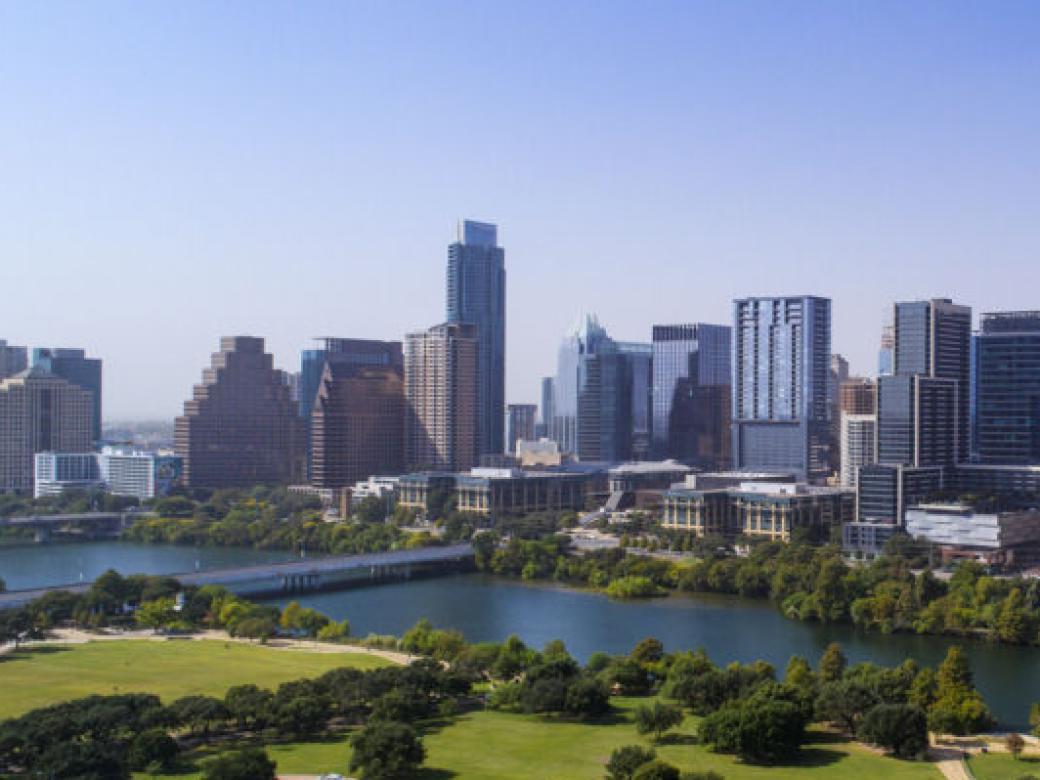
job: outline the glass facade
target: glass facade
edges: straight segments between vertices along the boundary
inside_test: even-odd
[[[87,358],[83,349],[66,349],[34,348],[32,364],[92,393],[93,407],[92,435],[95,442],[101,441],[102,419],[102,360]]]
[[[652,393],[652,451],[656,457],[683,458],[697,446],[683,438],[683,432],[697,426],[698,420],[682,416],[697,411],[685,403],[692,393],[692,388],[708,386],[729,386],[731,382],[731,327],[703,324],[657,325],[652,328],[653,368]],[[727,429],[729,414],[727,409],[726,420]],[[729,434],[727,430],[723,434],[728,438]]]
[[[830,472],[830,433],[828,427],[828,389],[830,369],[830,299],[816,297],[740,299],[734,302],[733,367],[733,458],[735,468],[770,469],[791,469],[804,478],[816,480],[825,478]]]
[[[450,323],[469,323],[476,327],[478,336],[477,391],[478,415],[478,454],[501,454],[504,450],[505,396],[505,345],[506,277],[503,249],[497,245],[497,229],[495,225],[466,220],[460,227],[459,240],[449,246],[446,285],[446,321]]]
[[[977,340],[976,364],[977,368],[975,419],[978,457],[980,462],[990,464],[1040,464],[1040,311],[984,314]]]

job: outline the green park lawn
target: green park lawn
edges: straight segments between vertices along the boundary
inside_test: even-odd
[[[1034,755],[1022,757],[1016,760],[1011,754],[1002,752],[991,752],[983,755],[973,755],[967,762],[976,780],[1015,780],[1030,775],[1040,776],[1040,758]]]
[[[158,694],[167,703],[181,696],[193,694],[207,694],[221,697],[229,687],[247,682],[272,689],[284,681],[319,675],[331,669],[347,665],[367,669],[388,665],[388,661],[375,656],[356,653],[313,653],[300,650],[275,650],[261,646],[211,640],[197,641],[174,640],[163,642],[126,640],[93,642],[82,645],[49,645],[0,656],[0,718],[16,716],[35,708],[88,695],[139,692]]]
[[[648,739],[637,734],[631,720],[631,711],[641,700],[617,698],[617,715],[606,723],[577,723],[539,717],[483,711],[471,713],[427,730],[424,740],[428,753],[423,780],[598,780],[603,777],[603,767],[612,750],[625,744],[650,744]],[[797,778],[848,780],[855,778],[883,778],[887,780],[939,779],[940,775],[931,764],[899,761],[879,756],[866,749],[822,732],[814,732],[814,740],[804,748],[801,762],[783,767],[758,767],[741,764],[728,756],[715,754],[692,741],[697,719],[691,717],[656,749],[661,757],[685,770],[713,769],[723,774],[726,780]],[[279,773],[294,774],[346,773],[350,750],[345,736],[322,742],[270,745],[267,752],[276,760]],[[181,775],[180,780],[198,775]]]

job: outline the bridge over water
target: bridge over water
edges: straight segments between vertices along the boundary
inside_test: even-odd
[[[458,545],[369,554],[332,556],[281,563],[274,563],[164,575],[178,580],[181,584],[194,586],[219,585],[238,595],[254,597],[276,597],[308,592],[346,588],[389,580],[399,580],[432,575],[441,572],[461,570],[471,567],[474,553],[471,544]],[[22,606],[52,591],[84,592],[91,586],[88,582],[0,593],[0,610]]]
[[[149,517],[155,517],[153,512],[127,511],[125,512],[96,512],[69,514],[41,514],[0,518],[0,528],[28,528],[33,530],[36,542],[46,542],[52,534],[59,533],[93,538],[104,537],[117,537],[127,528],[138,520]]]

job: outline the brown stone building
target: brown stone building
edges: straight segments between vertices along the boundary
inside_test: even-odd
[[[477,333],[475,326],[461,323],[447,323],[419,332],[408,334],[405,341],[405,457],[407,466],[414,469],[465,471],[476,465],[478,457],[477,421]]]
[[[876,384],[873,380],[864,378],[849,378],[840,385],[840,413],[851,415],[871,415],[876,414]]]
[[[184,460],[184,483],[192,487],[240,487],[266,483],[291,483],[301,481],[304,472],[303,425],[282,372],[274,368],[272,356],[265,352],[263,338],[239,336],[221,338],[219,353],[213,354],[211,366],[203,371],[203,382],[194,387],[193,398],[185,402],[183,415],[175,420],[175,450]]]
[[[402,359],[399,344],[393,365],[371,366],[330,362],[325,363],[311,419],[311,464],[312,484],[317,488],[334,489],[346,487],[374,475],[400,474],[404,466],[404,391]]]

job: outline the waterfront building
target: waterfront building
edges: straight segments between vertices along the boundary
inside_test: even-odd
[[[857,521],[843,524],[842,529],[842,543],[843,553],[850,558],[856,560],[873,560],[883,554],[885,546],[892,536],[900,530],[900,526],[887,522]]]
[[[195,385],[192,398],[184,403],[184,414],[175,420],[175,451],[183,460],[183,481],[190,487],[245,487],[263,483],[294,484],[302,480],[304,472],[303,426],[282,372],[274,368],[272,356],[265,351],[263,338],[240,336],[221,338],[219,352],[213,354],[210,367],[203,371],[201,384]]]
[[[967,558],[989,565],[1012,566],[1028,561],[1035,561],[1040,543],[1040,511],[1035,509],[1019,511],[980,511],[967,504],[926,503],[909,508],[906,513],[906,532],[913,538],[938,545],[944,563],[957,559]]]
[[[907,507],[928,499],[945,488],[949,476],[946,469],[940,466],[919,467],[889,463],[875,463],[863,466],[859,470],[856,489],[857,503],[857,518],[859,522],[887,522],[899,527],[903,524]]]
[[[143,501],[167,495],[172,488],[180,483],[183,475],[183,459],[170,451],[152,452],[131,447],[117,446],[106,446],[97,454],[98,470],[106,491],[114,495],[135,497]]]
[[[638,490],[663,490],[683,481],[692,470],[690,467],[674,460],[646,461],[625,463],[612,467],[608,470],[608,488],[611,493],[626,492],[634,492]]]
[[[981,316],[981,328],[976,337],[976,382],[975,427],[979,462],[987,464],[1040,464],[1040,311],[986,313]]]
[[[503,426],[505,418],[505,340],[506,318],[506,277],[503,248],[497,245],[497,225],[467,220],[460,222],[457,241],[449,245],[446,281],[446,323],[469,323],[475,327],[478,347],[477,364],[477,456],[484,454],[501,454],[504,450]]]
[[[100,471],[96,453],[90,452],[73,453],[69,452],[42,452],[35,455],[34,462],[33,496],[37,498],[59,495],[70,490],[80,490],[85,491],[104,490],[104,483]]]
[[[496,517],[503,515],[523,515],[539,512],[580,511],[584,509],[590,481],[585,475],[547,472],[531,472],[515,469],[475,468],[468,473],[457,475],[455,479],[456,508],[460,512]]]
[[[733,537],[742,536],[788,542],[795,528],[813,529],[819,534],[853,520],[855,508],[855,496],[852,491],[836,488],[811,486],[804,483],[744,482],[735,487],[704,489],[676,487],[664,492],[662,525],[668,529],[690,532],[699,537],[714,535]]]
[[[102,363],[101,359],[87,358],[84,349],[54,348],[35,348],[32,352],[32,365],[57,376],[92,393],[92,436],[94,442],[100,442],[102,435]]]
[[[509,404],[508,408],[507,429],[507,451],[515,454],[517,442],[521,440],[532,440],[536,438],[536,424],[537,406],[533,404]]]
[[[0,381],[0,492],[14,491],[29,492],[33,490],[35,454],[41,452],[63,452],[82,453],[90,450],[93,439],[94,398],[89,391],[49,372],[37,365]]]
[[[652,418],[653,452],[655,456],[675,458],[703,468],[720,468],[728,465],[730,442],[731,327],[727,326],[698,323],[694,324],[656,325],[652,327]]]
[[[0,339],[0,381],[24,370],[28,367],[28,352],[26,347],[20,346],[8,345],[6,340]]]
[[[423,514],[443,510],[454,497],[456,474],[448,472],[418,472],[404,475],[400,479],[398,489],[398,506]]]
[[[830,363],[831,308],[829,299],[809,296],[741,299],[734,302],[732,417],[733,433],[732,455],[736,469],[793,470],[803,479],[817,481],[825,479],[830,471],[827,397]]]
[[[406,335],[404,372],[406,405],[405,414],[405,460],[408,467],[436,470],[454,470],[470,468],[478,463],[478,332],[475,325],[462,323],[446,323]]]
[[[398,474],[404,469],[404,437],[405,407],[403,369],[398,343],[395,362],[375,364],[326,360],[311,415],[311,484],[318,488],[334,490],[344,488],[372,474]]]

